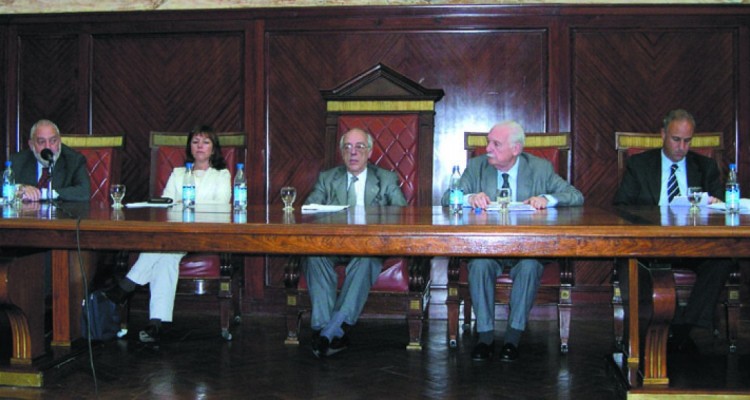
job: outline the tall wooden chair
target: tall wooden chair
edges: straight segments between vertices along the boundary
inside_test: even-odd
[[[66,135],[61,137],[62,143],[81,153],[86,158],[87,170],[90,179],[91,195],[91,201],[107,203],[111,201],[109,191],[111,184],[116,183],[120,181],[121,164],[121,152],[124,142],[124,136],[109,135],[105,136],[81,135]]]
[[[571,291],[574,281],[574,272],[567,259],[549,261],[545,264],[540,286],[535,299],[535,305],[556,305],[558,312],[560,351],[567,354],[571,310],[572,306]],[[468,285],[468,260],[463,258],[450,258],[448,270],[448,294],[446,302],[448,310],[448,325],[449,347],[457,347],[459,308],[462,301],[464,305],[464,330],[470,329],[472,317],[472,303]],[[551,161],[555,171],[568,181],[570,180],[570,133],[527,133],[523,151]],[[468,159],[486,153],[487,133],[467,132],[464,135],[464,145]],[[512,284],[508,267],[496,280],[495,293],[495,303],[508,306]]]
[[[176,291],[176,299],[187,296],[216,296],[219,304],[222,337],[226,340],[231,340],[232,336],[229,330],[232,322],[240,323],[241,317],[242,264],[235,266],[231,255],[226,253],[189,253],[180,260],[178,285]],[[150,196],[160,196],[174,167],[185,166],[185,148],[188,134],[183,132],[150,132],[151,159],[150,182]],[[233,177],[238,162],[245,162],[246,157],[245,132],[232,132],[230,133],[217,133],[223,154],[230,172]],[[137,254],[130,256],[129,266],[135,261]]]
[[[326,166],[329,168],[342,163],[338,145],[340,137],[351,128],[364,128],[374,137],[374,147],[370,162],[397,173],[408,205],[431,206],[434,105],[443,95],[443,90],[426,89],[382,64],[379,64],[332,90],[322,92],[327,106],[325,141]],[[372,316],[400,315],[407,319],[409,327],[409,349],[421,349],[421,333],[429,302],[430,260],[426,258],[389,257],[384,260],[382,272],[372,287],[362,317]],[[299,270],[300,257],[291,257],[286,266],[285,280],[287,300],[287,344],[298,344],[301,318],[310,307],[307,285]],[[339,275],[339,290],[345,277],[346,263],[335,267]]]
[[[662,147],[661,133],[616,132],[615,135],[618,158],[618,177],[621,182],[628,157],[647,150]],[[735,352],[740,313],[740,273],[738,267],[730,275],[720,299],[724,306],[726,313],[726,334],[731,352]],[[691,141],[690,150],[702,155],[715,159],[719,165],[720,171],[723,149],[723,134],[719,132],[707,132],[705,133],[695,133]],[[624,309],[621,291],[620,270],[616,262],[612,279],[613,285],[613,299],[614,325],[615,339],[618,346],[622,344],[624,332]],[[697,277],[695,272],[688,268],[673,268],[678,307],[686,306]],[[714,331],[718,336],[718,328]],[[715,328],[719,325],[715,322]]]

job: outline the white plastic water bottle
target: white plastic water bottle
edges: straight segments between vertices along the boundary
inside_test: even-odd
[[[247,205],[247,191],[246,180],[244,172],[244,163],[237,163],[237,169],[236,174],[234,178],[233,185],[233,205],[235,210],[245,210]]]
[[[15,178],[11,168],[12,162],[7,160],[5,163],[5,169],[3,175],[2,192],[3,204],[12,204],[15,196]]]
[[[449,188],[450,190],[449,205],[451,213],[456,214],[462,213],[463,207],[464,195],[463,191],[460,186],[460,181],[461,177],[460,170],[457,164],[453,169],[450,179],[450,184]]]
[[[184,208],[193,208],[195,205],[196,194],[195,191],[195,179],[193,173],[193,163],[188,162],[186,165],[186,170],[183,181],[182,192],[182,200]]]
[[[726,210],[731,213],[739,212],[740,208],[740,188],[739,184],[737,180],[737,171],[736,164],[732,163],[729,166],[729,172],[726,184],[725,201],[726,206]]]

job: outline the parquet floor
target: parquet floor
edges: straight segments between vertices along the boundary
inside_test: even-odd
[[[390,320],[361,321],[352,333],[352,346],[346,351],[328,359],[315,359],[309,348],[309,330],[304,330],[303,343],[298,347],[283,345],[285,326],[282,317],[245,317],[242,324],[234,329],[234,340],[230,343],[223,342],[218,335],[218,316],[178,315],[158,350],[138,343],[133,338],[97,345],[93,352],[97,381],[93,380],[87,352],[62,367],[64,376],[41,389],[0,388],[0,398],[69,399],[434,399],[620,399],[626,397],[605,357],[613,350],[610,320],[572,320],[570,353],[562,356],[558,350],[556,321],[533,321],[520,343],[521,359],[511,364],[499,362],[477,363],[470,360],[471,338],[463,337],[457,350],[446,347],[446,321],[436,320],[428,322],[423,351],[405,351],[407,331],[405,322]],[[747,322],[743,322],[739,353],[728,357],[723,343],[708,334],[695,336],[704,353],[696,358],[675,357],[669,366],[673,384],[686,388],[737,388],[750,390],[750,343]],[[135,325],[143,324],[145,316],[137,312],[132,318]],[[501,338],[506,324],[500,323],[496,337]]]

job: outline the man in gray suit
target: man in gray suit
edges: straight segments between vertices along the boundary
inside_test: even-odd
[[[312,351],[318,357],[330,356],[344,350],[348,344],[347,332],[356,322],[368,297],[369,291],[381,272],[383,259],[372,257],[357,257],[345,258],[348,262],[345,279],[340,293],[337,298],[337,275],[333,266],[339,261],[343,261],[344,257],[309,257],[301,264],[308,286],[312,304],[311,326],[313,330]],[[406,206],[406,200],[400,188],[397,174],[367,163],[372,153],[373,140],[370,134],[360,129],[355,128],[344,134],[340,141],[340,149],[344,164],[321,173],[312,192],[306,200],[304,204],[341,205],[350,205],[350,212],[355,212],[355,208],[361,206]]]
[[[29,148],[11,156],[12,167],[16,177],[16,184],[23,184],[23,200],[28,201],[38,201],[42,199],[42,189],[48,186],[41,181],[48,179],[49,175],[45,175],[44,170],[49,174],[48,162],[42,158],[41,154],[46,148],[52,152],[54,163],[51,176],[53,194],[52,198],[68,201],[90,201],[90,182],[86,167],[86,161],[84,156],[72,149],[62,144],[59,129],[52,121],[42,119],[33,125],[30,132]]]
[[[497,189],[503,187],[511,187],[513,201],[521,201],[538,209],[559,206],[581,206],[584,200],[582,193],[555,173],[550,162],[524,152],[525,133],[520,125],[513,121],[506,121],[493,126],[488,135],[487,154],[473,158],[469,161],[459,183],[465,194],[464,205],[485,209],[496,195]],[[519,357],[518,344],[533,304],[543,271],[543,263],[534,259],[477,259],[469,261],[469,287],[477,320],[478,340],[472,352],[473,360],[489,360],[494,354],[495,281],[505,268],[511,268],[510,275],[513,281],[510,300],[510,315],[500,356],[502,361],[514,361]],[[442,197],[442,205],[449,205],[449,190]]]

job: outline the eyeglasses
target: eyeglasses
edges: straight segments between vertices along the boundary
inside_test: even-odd
[[[366,144],[362,143],[350,144],[352,143],[347,143],[342,146],[341,149],[345,151],[351,151],[353,147],[356,151],[361,152],[369,148]]]

